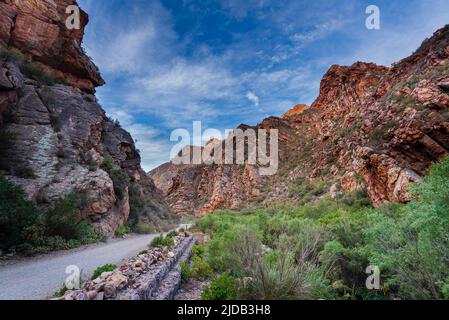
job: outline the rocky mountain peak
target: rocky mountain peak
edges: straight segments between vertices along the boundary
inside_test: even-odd
[[[65,24],[67,6],[78,4],[73,0],[1,0],[0,5],[0,110],[0,173],[10,181],[22,186],[30,198],[43,210],[59,200],[71,195],[76,195],[81,219],[89,221],[101,233],[108,236],[114,236],[116,229],[125,224],[138,226],[143,230],[154,230],[167,227],[172,216],[159,191],[141,168],[141,158],[131,135],[116,122],[108,117],[93,94],[95,87],[104,83],[96,67],[83,50],[81,45],[88,16],[81,9],[81,29],[68,31]]]
[[[166,199],[176,213],[191,212],[201,215],[221,208],[240,209],[255,203],[265,205],[282,201],[304,201],[295,192],[299,185],[318,183],[328,184],[326,190],[365,191],[376,206],[386,202],[406,202],[410,199],[409,186],[421,179],[433,162],[444,159],[449,153],[449,27],[446,26],[427,39],[414,54],[390,67],[382,66],[371,63],[357,62],[350,66],[332,65],[321,81],[319,96],[310,107],[303,105],[295,106],[280,118],[270,117],[262,121],[256,128],[279,129],[279,154],[280,166],[277,176],[268,178],[256,176],[254,166],[229,166],[201,165],[185,167],[166,164],[152,171],[150,175],[163,190]]]
[[[305,104],[299,104],[297,105],[296,105],[291,109],[282,115],[281,118],[288,119],[303,114],[305,110],[309,109],[309,106]]]
[[[77,5],[76,0],[2,0],[0,4],[0,45],[17,48],[29,59],[40,63],[47,72],[57,77],[63,78],[71,85],[87,92],[93,93],[96,87],[105,84],[97,68],[84,51],[81,45],[84,34],[84,29],[88,22],[88,15],[80,9],[80,29],[69,30],[65,25],[67,17],[66,8],[70,5]]]

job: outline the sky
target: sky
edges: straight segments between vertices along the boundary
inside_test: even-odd
[[[170,151],[177,141],[170,141],[170,134],[176,129],[192,130],[192,121],[201,121],[203,130],[213,128],[222,131],[235,128],[241,124],[255,125],[270,115],[280,116],[296,104],[303,103],[310,104],[317,98],[322,77],[332,64],[350,65],[357,61],[363,61],[389,65],[413,53],[425,39],[449,22],[449,1],[445,0],[312,0],[110,0],[78,0],[79,5],[91,16],[82,45],[100,69],[106,85],[97,89],[97,97],[109,116],[120,121],[121,125],[132,134],[141,153],[143,168],[148,171],[170,160]],[[376,5],[380,10],[380,30],[366,29],[366,7]]]

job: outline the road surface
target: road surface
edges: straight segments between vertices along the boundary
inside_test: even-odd
[[[90,278],[94,270],[100,266],[111,263],[119,265],[126,260],[136,255],[141,251],[147,248],[148,244],[160,234],[155,234],[151,235],[146,235],[132,236],[126,239],[113,240],[107,243],[103,243],[69,251],[53,253],[48,255],[32,258],[10,265],[0,266],[0,300],[39,300],[51,297],[53,293],[61,289],[68,275],[65,273],[68,266],[77,266],[82,272],[82,279],[86,279]]]

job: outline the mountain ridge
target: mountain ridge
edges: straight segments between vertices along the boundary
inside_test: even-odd
[[[88,15],[80,9],[81,23],[79,30],[68,30],[65,24],[67,5],[78,5],[75,0],[41,1],[8,0],[0,2],[0,111],[0,137],[3,145],[1,149],[0,170],[11,181],[22,186],[30,199],[40,207],[47,208],[60,199],[70,194],[77,194],[81,219],[89,221],[101,234],[113,237],[117,228],[129,224],[144,232],[168,228],[173,217],[158,191],[141,167],[141,159],[133,138],[118,122],[108,117],[94,95],[95,87],[105,84],[98,69],[81,47]]]
[[[449,156],[449,97],[446,89],[449,82],[449,26],[445,26],[424,42],[415,53],[390,67],[381,66],[371,63],[357,62],[350,66],[332,65],[321,81],[320,94],[310,107],[299,105],[288,111],[281,118],[269,117],[254,128],[279,129],[280,170],[276,178],[259,177],[252,165],[242,167],[219,165],[178,166],[168,163],[148,173],[176,213],[189,212],[201,216],[217,209],[227,209],[238,210],[256,203],[264,205],[281,201],[295,201],[294,189],[297,181],[305,180],[309,183],[318,180],[333,181],[325,190],[365,191],[376,207],[386,202],[406,202],[411,199],[407,188],[426,174],[430,164]]]

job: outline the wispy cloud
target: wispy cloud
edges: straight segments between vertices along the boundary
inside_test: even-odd
[[[411,53],[425,37],[448,22],[449,4],[448,0],[378,0],[382,17],[382,31],[370,31],[364,28],[366,1],[317,0],[313,1],[232,0],[209,2],[194,0],[177,1],[115,0],[102,1],[78,0],[91,14],[84,45],[99,66],[107,82],[106,86],[98,89],[98,96],[110,115],[119,119],[122,124],[137,140],[145,168],[150,169],[168,159],[172,144],[169,140],[171,130],[180,127],[189,129],[193,120],[201,120],[206,128],[229,129],[241,123],[256,124],[269,115],[280,115],[297,103],[311,103],[317,96],[322,75],[332,63],[351,64],[357,60],[372,61],[381,64],[388,64]]]
[[[248,92],[247,92],[246,96],[249,101],[251,101],[257,108],[259,105],[259,98],[254,92],[250,91]]]

